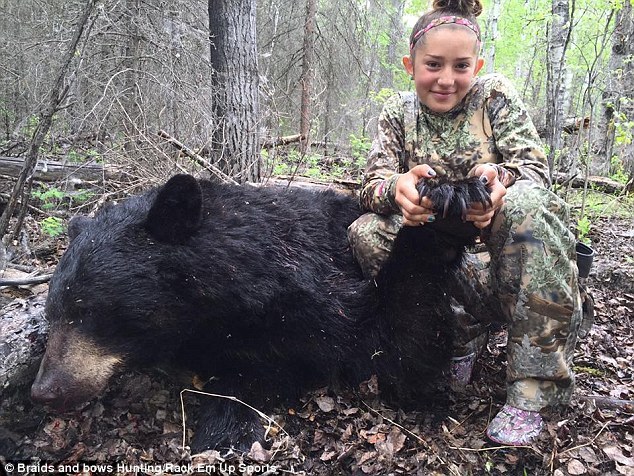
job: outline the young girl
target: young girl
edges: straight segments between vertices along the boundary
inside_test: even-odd
[[[378,134],[369,157],[361,195],[362,206],[369,211],[349,227],[349,238],[354,252],[367,277],[375,277],[389,256],[396,235],[402,226],[422,226],[436,219],[427,198],[421,204],[415,185],[422,178],[443,175],[458,179],[477,175],[491,191],[492,207],[473,205],[465,217],[481,230],[490,255],[489,275],[482,280],[473,260],[467,260],[457,276],[462,283],[495,305],[489,307],[490,316],[475,316],[468,302],[462,302],[457,317],[462,339],[457,343],[451,373],[455,385],[468,383],[477,354],[486,338],[481,322],[495,318],[506,319],[509,331],[507,350],[507,402],[487,427],[488,438],[501,444],[522,445],[532,443],[544,425],[539,412],[545,406],[568,403],[574,386],[571,362],[581,315],[574,237],[567,228],[568,212],[566,204],[548,190],[550,179],[545,157],[537,132],[519,96],[509,81],[498,74],[476,77],[484,62],[479,56],[482,36],[476,18],[482,11],[480,0],[435,0],[432,10],[419,19],[410,36],[410,54],[402,59],[405,68],[414,81],[416,93],[400,93],[387,101],[380,116]]]

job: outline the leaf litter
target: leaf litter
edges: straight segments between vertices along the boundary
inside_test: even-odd
[[[6,461],[107,464],[124,461],[128,466],[106,472],[93,471],[88,474],[174,474],[169,468],[206,468],[209,474],[350,475],[581,475],[634,476],[634,386],[633,382],[634,346],[634,262],[622,258],[634,256],[634,241],[630,233],[631,224],[611,217],[596,227],[611,232],[591,235],[597,254],[588,284],[595,300],[596,322],[589,335],[578,343],[575,355],[577,389],[570,407],[545,411],[546,429],[534,445],[520,448],[503,447],[487,442],[484,432],[489,421],[504,403],[505,351],[505,330],[492,334],[486,351],[478,363],[473,381],[465,393],[448,395],[448,412],[406,412],[383,404],[375,379],[364,383],[356,390],[322,388],[304,396],[296,407],[280,408],[271,416],[285,431],[270,425],[268,448],[256,443],[246,455],[210,451],[195,456],[182,446],[182,417],[179,394],[186,385],[168,379],[162,371],[129,372],[114,379],[103,397],[70,414],[51,415],[29,401],[27,386],[17,390],[0,401],[0,460]],[[203,395],[185,395],[186,438],[191,437],[192,422]],[[7,301],[7,294],[18,290],[5,287],[0,295]],[[30,291],[19,288],[21,300]],[[147,469],[139,473],[134,466]]]

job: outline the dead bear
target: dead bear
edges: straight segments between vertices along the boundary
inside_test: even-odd
[[[424,406],[435,393],[451,355],[452,311],[447,299],[440,299],[465,246],[478,231],[458,219],[450,227],[406,227],[398,237],[393,255],[376,282],[364,279],[347,243],[346,227],[362,213],[355,199],[332,192],[313,192],[300,189],[285,190],[214,184],[178,174],[163,186],[100,210],[94,218],[74,219],[69,227],[70,243],[51,280],[45,312],[51,329],[47,348],[31,391],[33,400],[64,410],[101,394],[111,376],[124,368],[149,366],[166,360],[210,379],[206,389],[213,393],[235,396],[260,409],[268,409],[311,388],[337,382],[354,385],[376,373],[382,393],[398,404]],[[257,415],[245,406],[223,399],[208,399],[191,445],[193,452],[215,447],[248,450],[253,442],[263,439],[263,427]],[[446,190],[435,200],[452,204],[482,200],[483,184],[472,180]],[[449,217],[462,213],[450,206]]]

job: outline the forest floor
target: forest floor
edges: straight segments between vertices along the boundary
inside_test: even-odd
[[[71,414],[54,415],[31,403],[25,387],[0,402],[0,474],[10,468],[3,463],[27,462],[30,466],[8,474],[29,474],[48,473],[45,464],[66,465],[61,472],[89,474],[177,474],[200,468],[211,474],[324,475],[634,475],[634,326],[634,221],[629,217],[612,216],[595,220],[589,235],[597,254],[588,285],[595,300],[596,322],[589,335],[578,343],[575,358],[577,389],[570,407],[545,414],[547,425],[539,440],[530,447],[515,448],[492,445],[484,435],[486,425],[504,403],[505,349],[505,329],[492,333],[486,353],[479,360],[474,379],[463,394],[449,395],[448,413],[406,412],[382,405],[372,380],[354,392],[323,389],[308,394],[293,408],[280,408],[274,418],[284,429],[271,428],[271,449],[253,448],[249,455],[222,455],[214,451],[192,457],[183,445],[183,415],[191,415],[202,396],[185,394],[182,412],[180,390],[184,387],[168,379],[160,372],[129,372],[114,379],[105,395]],[[0,317],[8,308],[26,307],[46,294],[46,284],[33,287],[0,287]],[[36,261],[35,265],[53,267],[64,247],[62,239],[49,243],[52,253]],[[185,433],[189,436],[193,423],[187,422]]]

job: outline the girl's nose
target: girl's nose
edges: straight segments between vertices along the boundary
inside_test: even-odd
[[[442,86],[452,86],[454,82],[453,76],[450,71],[442,71],[438,78],[438,84]]]

